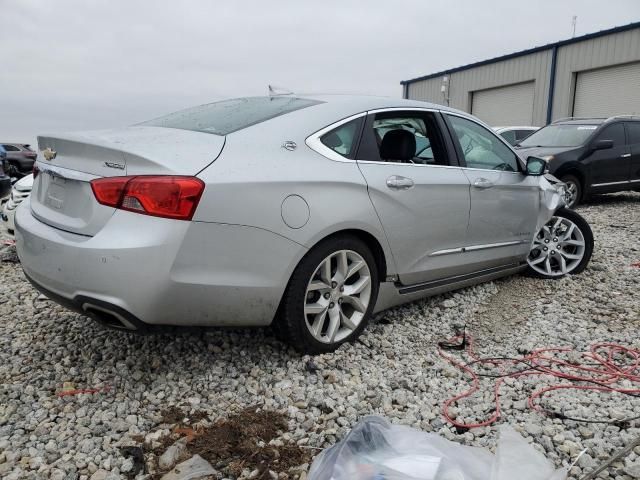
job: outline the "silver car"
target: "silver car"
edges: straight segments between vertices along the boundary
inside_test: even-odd
[[[27,278],[49,297],[113,327],[139,331],[162,325],[207,326],[274,326],[299,350],[312,353],[329,351],[359,335],[377,310],[524,270],[550,279],[585,269],[594,244],[589,226],[577,213],[564,209],[561,187],[543,176],[544,161],[531,157],[526,164],[489,127],[466,113],[423,102],[375,97],[286,95],[235,99],[200,106],[123,129],[38,137],[42,157],[37,163],[32,195],[16,211],[17,251]]]

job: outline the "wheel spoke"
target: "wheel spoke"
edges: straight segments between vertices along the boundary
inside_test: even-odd
[[[361,276],[355,283],[351,285],[344,285],[344,296],[350,296],[360,294],[365,288],[369,286],[371,281],[369,276]]]
[[[348,316],[344,314],[340,308],[340,318],[342,325],[351,330],[355,330],[357,327]]]
[[[309,285],[307,289],[307,291],[323,290],[327,290],[330,289],[330,285],[329,285],[322,280],[315,280],[317,281],[312,281]]]
[[[330,342],[334,342],[337,333],[338,333],[340,326],[340,314],[338,308],[329,309],[328,316],[329,314],[329,323],[326,334]]]
[[[563,246],[567,245],[572,246],[583,247],[585,246],[585,242],[580,240],[576,240],[570,239],[569,240],[565,240],[560,242],[561,245]]]
[[[571,238],[571,236],[575,228],[575,224],[572,223],[567,230],[561,239],[563,241],[570,240]]]
[[[326,309],[323,312],[315,317],[312,324],[310,328],[311,333],[316,337],[321,334],[323,325],[324,325],[327,312],[326,313]]]
[[[342,251],[338,253],[337,260],[337,265],[336,276],[336,280],[344,281],[346,279],[348,271],[348,259],[346,251]]]
[[[320,267],[320,275],[323,282],[330,285],[332,276],[331,269],[331,257],[326,258]]]
[[[567,259],[572,260],[578,260],[582,258],[582,255],[577,254],[573,254],[566,252],[561,251],[561,256]]]
[[[561,271],[564,275],[567,271],[567,267],[565,257],[559,254],[558,259],[560,266]]]
[[[317,315],[323,312],[327,309],[327,306],[319,303],[315,303],[311,304],[306,304],[304,308],[304,311],[305,315]]]
[[[363,268],[366,264],[364,261],[356,261],[351,264],[348,269],[345,277],[344,280],[347,280],[357,272]]]
[[[546,260],[546,256],[541,254],[541,255],[534,259],[529,261],[529,264],[532,265],[536,265]]]
[[[546,257],[544,264],[546,272],[551,275],[553,272],[552,267],[551,269],[550,258],[548,257]]]
[[[345,296],[344,298],[343,296],[343,301],[350,304],[354,309],[362,313],[366,312],[366,308],[360,299],[356,297],[350,296]]]

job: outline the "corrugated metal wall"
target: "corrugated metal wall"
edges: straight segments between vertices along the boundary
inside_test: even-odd
[[[552,59],[552,45],[549,49],[459,71],[449,74],[449,106],[470,112],[472,92],[530,81],[535,81],[533,112],[533,125],[542,125],[546,124],[550,74]],[[632,30],[614,33],[558,47],[555,88],[552,115],[553,119],[572,115],[576,73],[582,71],[632,62],[640,60],[640,27]],[[441,90],[442,76],[434,78],[412,82],[407,85],[407,98],[429,101],[438,104],[447,104]],[[637,93],[640,95],[640,85]]]
[[[555,90],[552,114],[553,119],[572,116],[576,74],[581,71],[616,65],[640,60],[640,29],[626,31],[561,47],[558,52]],[[640,86],[638,86],[637,95],[640,95]]]

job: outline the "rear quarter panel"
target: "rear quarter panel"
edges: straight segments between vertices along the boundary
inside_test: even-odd
[[[195,221],[226,223],[262,228],[292,240],[307,248],[311,248],[322,239],[340,230],[357,229],[367,232],[377,239],[385,254],[388,274],[395,273],[391,252],[382,227],[368,196],[366,183],[355,162],[340,162],[328,159],[306,146],[305,139],[314,132],[339,119],[327,109],[311,107],[319,112],[311,118],[306,109],[268,121],[228,135],[224,150],[216,161],[198,175],[207,183],[204,193],[194,217]],[[289,227],[283,218],[283,202],[289,195],[297,195],[303,198],[308,206],[308,220],[298,228]],[[290,151],[282,147],[284,141],[294,141],[298,147]]]

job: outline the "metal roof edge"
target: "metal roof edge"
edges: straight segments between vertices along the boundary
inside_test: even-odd
[[[612,34],[619,33],[637,28],[640,28],[640,21],[595,32],[572,38],[516,52],[456,67],[431,74],[422,76],[407,80],[400,81],[400,85],[405,85],[419,81],[426,80],[481,66],[499,62],[526,55],[563,46]]]

